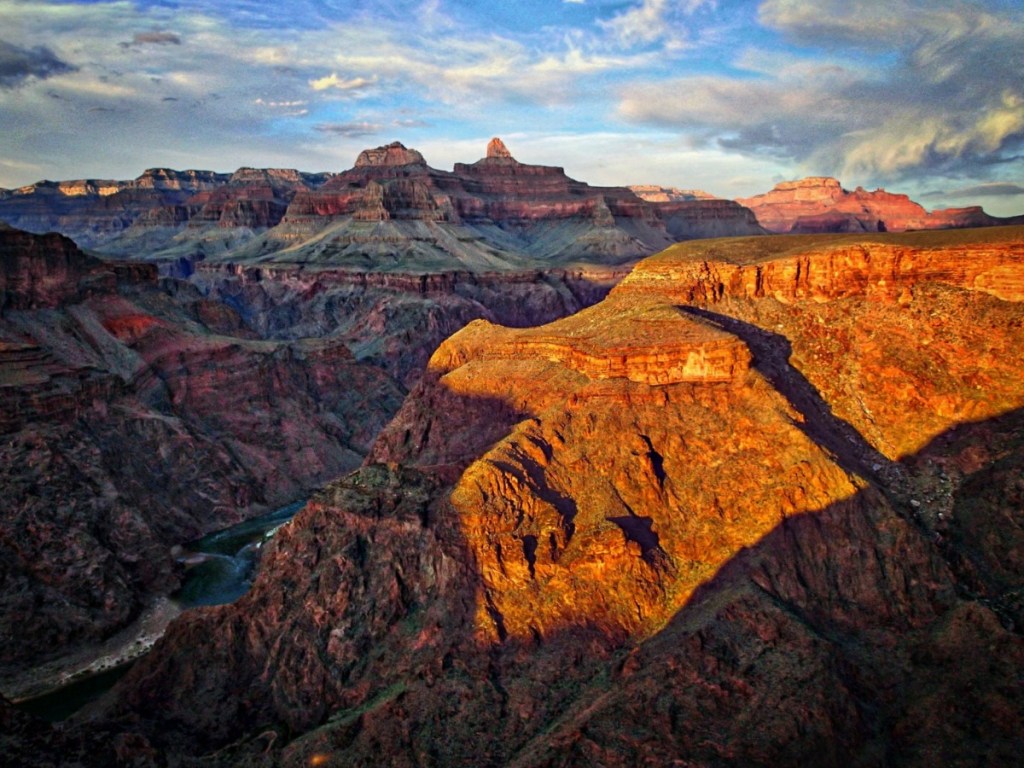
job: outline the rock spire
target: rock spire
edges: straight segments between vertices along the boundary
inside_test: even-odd
[[[493,137],[487,145],[486,158],[498,158],[513,159],[511,154],[502,140],[497,137]]]

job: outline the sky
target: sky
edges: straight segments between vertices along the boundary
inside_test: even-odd
[[[340,172],[352,166],[360,150],[396,141],[419,150],[434,168],[480,159],[491,136],[500,136],[521,162],[563,166],[571,176],[594,185],[654,184],[701,190],[732,199],[766,191],[779,181],[811,175],[834,175],[846,186],[906,193],[929,209],[976,204],[997,215],[1024,214],[1024,2],[1017,0],[538,0],[523,2],[448,0],[277,0],[140,0],[53,2],[0,0],[0,187],[12,188],[43,179],[128,179],[151,167],[229,171],[245,166]]]

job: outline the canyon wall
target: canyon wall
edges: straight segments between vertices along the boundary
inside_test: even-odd
[[[287,339],[328,336],[345,342],[359,360],[378,365],[409,387],[420,377],[431,354],[443,340],[471,321],[480,318],[511,326],[538,325],[571,314],[600,300],[629,270],[620,268],[591,267],[572,270],[534,270],[523,272],[447,272],[428,274],[357,272],[346,270],[301,270],[272,265],[257,267],[204,264],[190,278],[205,294],[235,309],[246,325],[264,338]]]
[[[326,487],[276,539],[253,590],[238,603],[184,617],[95,713],[61,735],[69,744],[120,744],[124,755],[222,764],[341,765],[633,765],[644,763],[853,766],[1012,763],[1019,755],[1024,693],[1015,681],[1024,659],[1019,472],[1024,438],[1021,315],[1024,233],[1019,229],[858,237],[761,238],[682,244],[643,262],[601,304],[543,327],[515,331],[478,319],[444,343],[360,470]]]
[[[159,278],[154,265],[106,262],[84,256],[70,240],[58,235],[37,236],[3,227],[0,231],[0,475],[5,497],[0,524],[0,668],[5,692],[17,692],[20,679],[35,666],[100,641],[136,618],[153,598],[173,591],[181,574],[170,549],[201,534],[297,498],[359,464],[380,428],[397,408],[405,390],[378,367],[357,362],[343,342],[336,340],[263,341],[247,329],[234,309],[203,296],[189,284]]]
[[[248,264],[269,262],[358,271],[483,271],[575,267],[581,264],[625,264],[661,249],[678,239],[762,233],[750,213],[734,203],[673,194],[669,203],[648,202],[624,187],[597,187],[569,178],[562,168],[519,163],[498,138],[489,143],[486,156],[474,163],[456,163],[452,172],[431,168],[420,153],[396,143],[363,151],[351,169],[335,174],[243,168],[230,175],[196,171],[150,170],[134,181],[45,182],[6,192],[0,200],[0,219],[32,232],[58,231],[110,256],[157,261],[176,274],[187,276],[203,260]]]

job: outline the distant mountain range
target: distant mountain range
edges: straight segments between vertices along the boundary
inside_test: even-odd
[[[991,216],[978,207],[929,212],[906,196],[880,190],[844,190],[837,179],[816,177],[781,183],[768,193],[734,201],[716,198],[706,192],[654,186],[595,187],[568,177],[562,168],[519,163],[498,138],[491,141],[483,158],[445,171],[429,167],[422,154],[397,142],[360,153],[353,168],[339,173],[305,173],[294,170],[242,168],[230,175],[196,170],[150,169],[131,181],[96,180],[44,181],[14,190],[0,190],[0,220],[34,233],[56,231],[71,237],[82,247],[110,256],[177,263],[186,275],[197,261],[289,264],[367,271],[432,273],[451,270],[498,271],[594,264],[626,264],[681,240],[772,233],[868,232],[975,227],[1024,222],[1024,216],[1003,219]]]

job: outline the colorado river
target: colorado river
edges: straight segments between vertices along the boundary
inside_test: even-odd
[[[207,605],[217,605],[233,602],[246,593],[250,587],[260,549],[270,539],[280,526],[287,522],[306,504],[304,500],[281,508],[261,517],[251,519],[209,535],[185,546],[197,562],[187,570],[182,587],[173,597],[185,608]]]
[[[171,597],[171,601],[184,609],[230,603],[245,594],[251,586],[261,548],[283,524],[289,521],[305,504],[304,500],[211,534],[185,545],[181,560],[187,564],[181,588]],[[135,655],[130,662],[102,667],[98,670],[75,673],[73,681],[45,694],[18,702],[18,707],[52,722],[64,720],[111,688],[130,668],[139,657]]]

